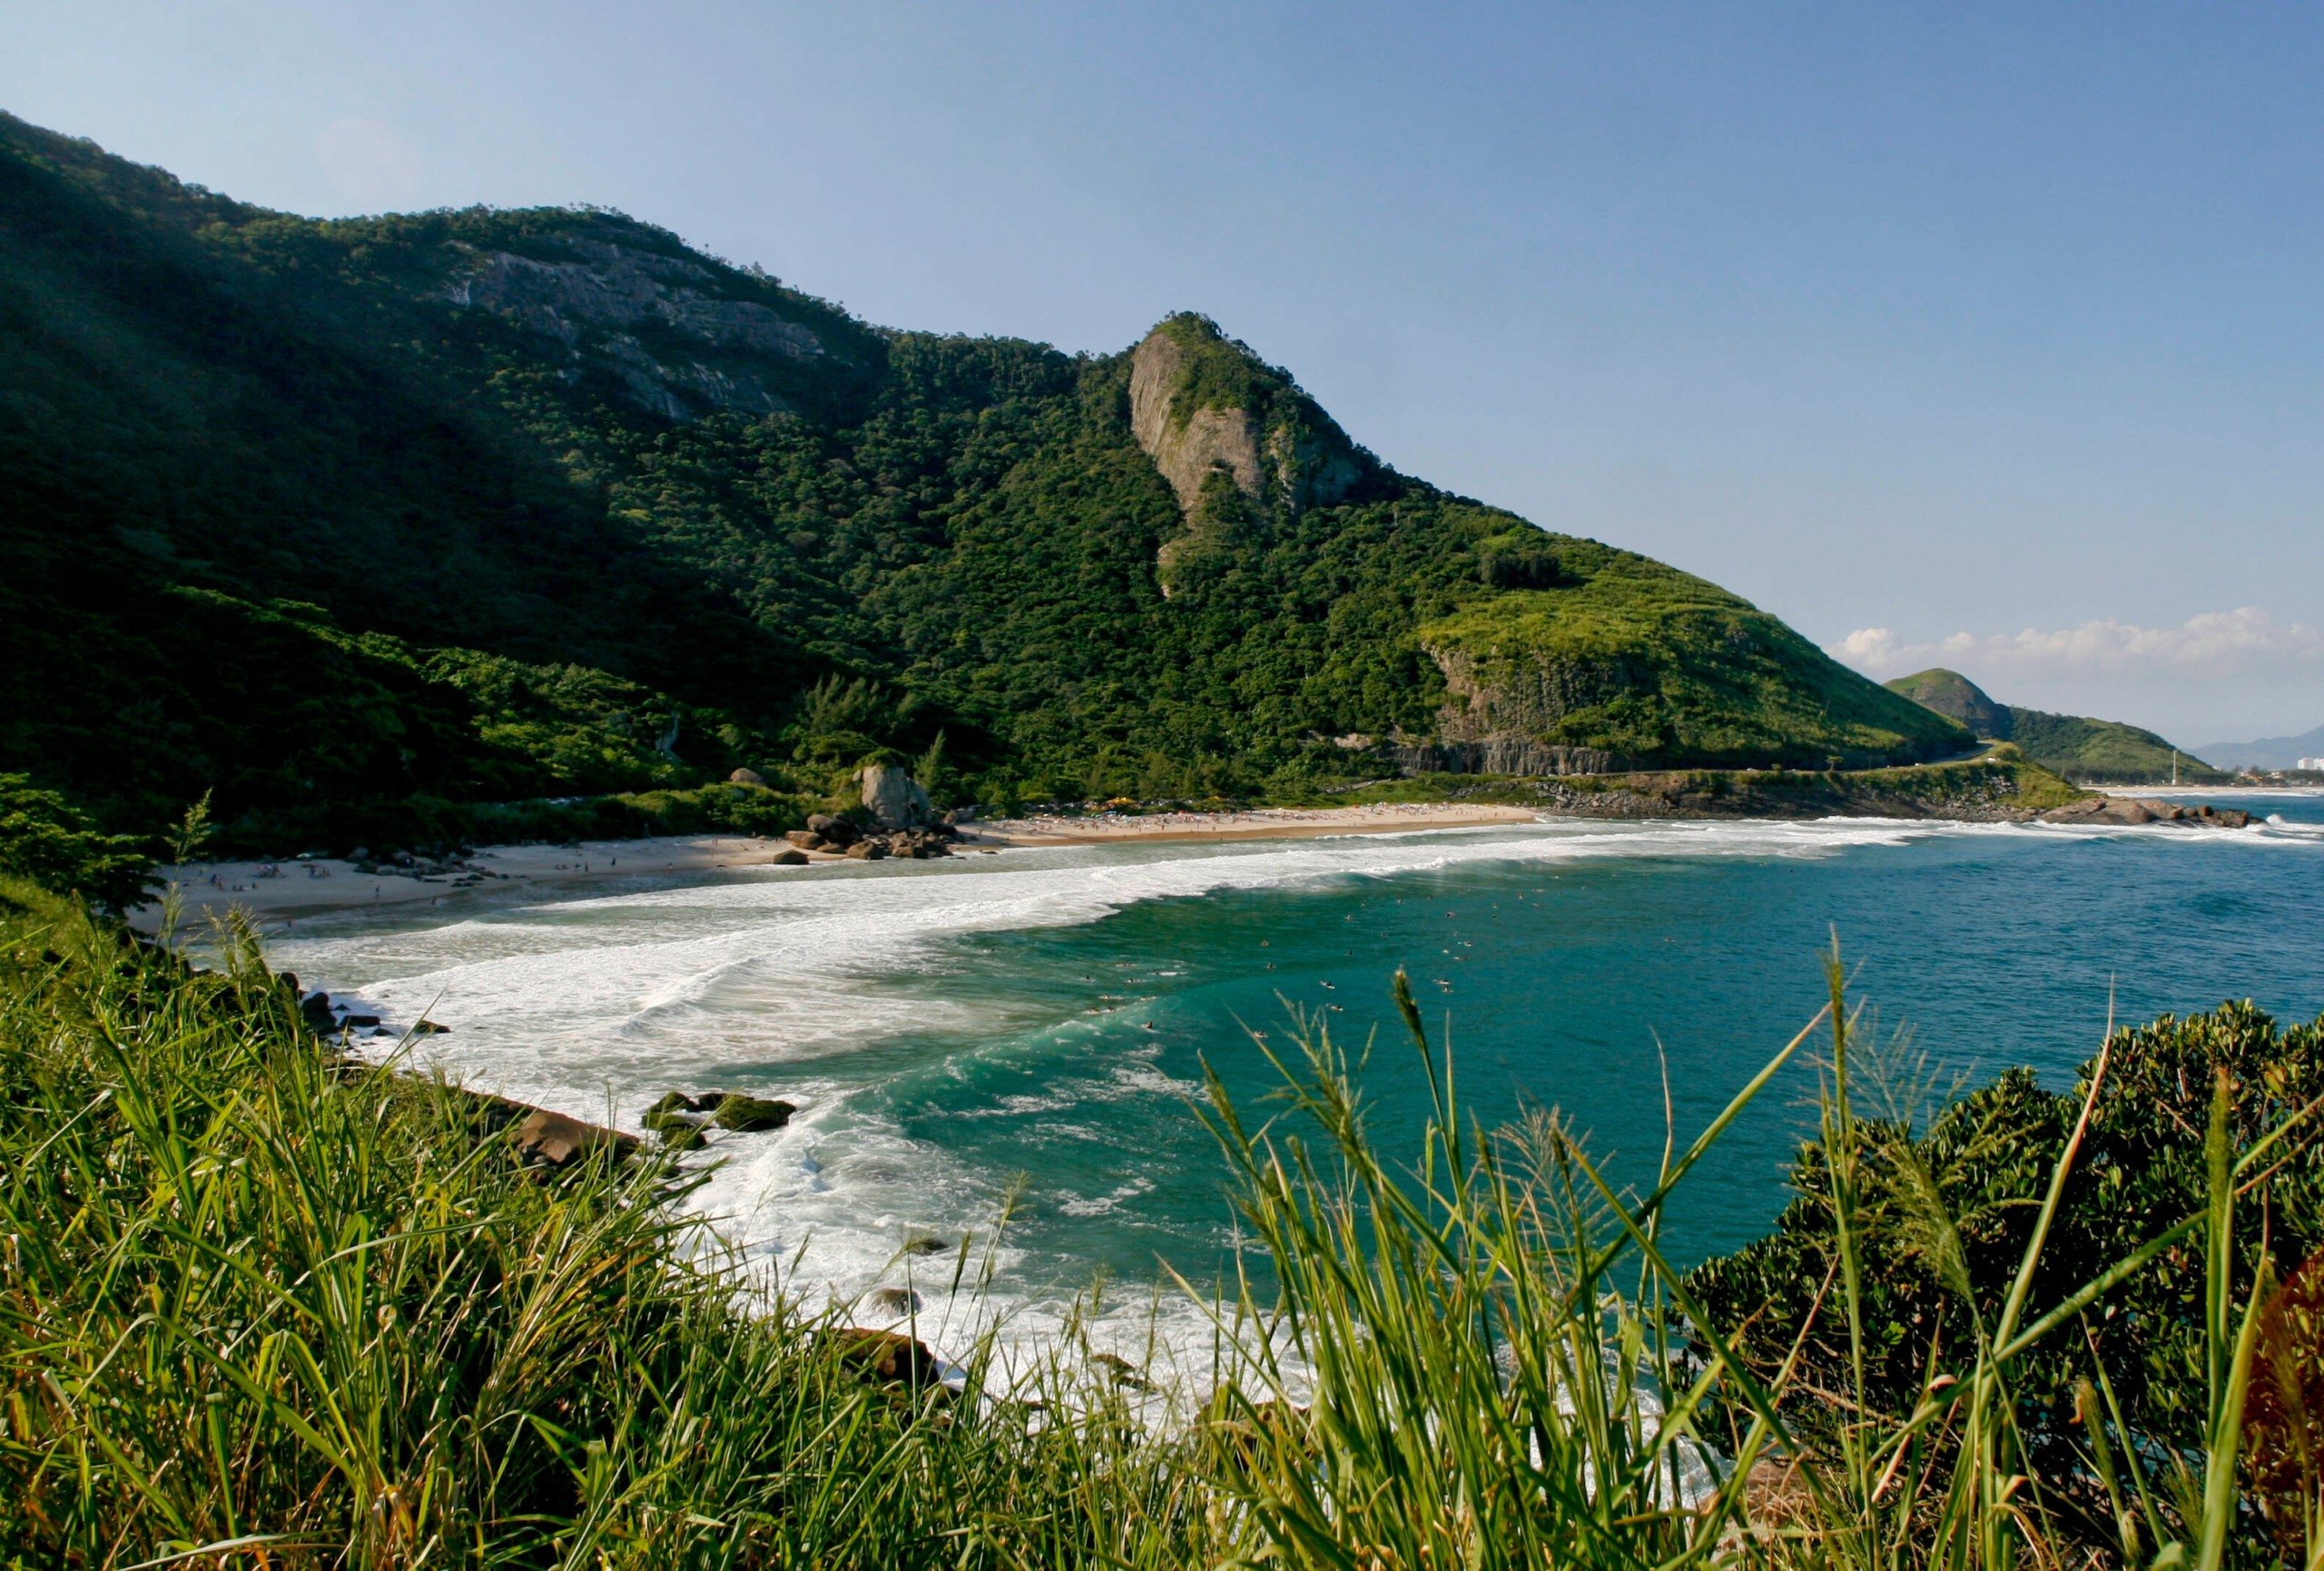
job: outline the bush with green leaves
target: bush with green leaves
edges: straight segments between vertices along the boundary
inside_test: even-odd
[[[149,845],[138,837],[101,833],[60,793],[36,789],[23,774],[0,774],[0,874],[25,879],[54,891],[79,894],[100,906],[119,911],[142,903],[159,879]]]
[[[1911,1065],[1866,1061],[1854,1071],[1874,1115],[1854,1124],[1852,1246],[1862,1257],[1861,1341],[1852,1341],[1836,1286],[1841,1254],[1828,1132],[1801,1147],[1790,1174],[1796,1194],[1769,1236],[1696,1269],[1688,1281],[1716,1323],[1737,1327],[1736,1351],[1765,1376],[1785,1370],[1796,1390],[1788,1414],[1804,1434],[1828,1443],[1851,1418],[1818,1394],[1850,1388],[1858,1358],[1867,1399],[1887,1416],[1909,1415],[1934,1381],[1957,1381],[1983,1355],[1977,1329],[2002,1311],[2042,1217],[2045,1190],[2070,1148],[2079,1150],[2048,1225],[2030,1288],[2036,1300],[2056,1298],[2136,1251],[2167,1223],[2202,1211],[2212,1178],[2208,1144],[2215,1099],[2223,1098],[2223,1135],[2238,1162],[2290,1125],[2312,1124],[2324,1096],[2324,1022],[2282,1026],[2247,1002],[2114,1031],[2068,1090],[2052,1093],[2020,1067],[1925,1117]],[[2190,1238],[2112,1290],[2063,1334],[2027,1351],[2012,1372],[2010,1420],[2051,1497],[2109,1535],[2112,1512],[2092,1453],[2091,1391],[2142,1452],[2181,1458],[2201,1451],[2217,1383],[2203,1240]],[[2237,1291],[2287,1280],[2324,1248],[2324,1147],[2309,1138],[2280,1146],[2239,1216],[2229,1260]]]

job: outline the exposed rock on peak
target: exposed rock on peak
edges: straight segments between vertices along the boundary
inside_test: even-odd
[[[831,358],[833,351],[812,329],[762,299],[737,298],[725,279],[701,262],[616,240],[587,235],[559,235],[537,241],[570,257],[553,260],[505,250],[470,252],[471,263],[448,280],[439,297],[456,305],[490,311],[560,345],[572,362],[612,375],[632,402],[666,419],[683,422],[714,409],[768,415],[793,407],[778,388],[803,368]]]
[[[1260,362],[1246,346],[1226,338],[1209,319],[1185,312],[1157,325],[1132,354],[1130,389],[1132,426],[1137,440],[1170,484],[1190,518],[1197,512],[1204,486],[1214,473],[1224,473],[1243,495],[1265,509],[1297,510],[1342,501],[1372,463],[1285,372]]]

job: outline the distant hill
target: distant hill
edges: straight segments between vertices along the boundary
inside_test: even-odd
[[[2123,784],[2169,782],[2174,774],[2174,745],[2156,733],[2121,722],[2054,713],[1998,703],[1961,673],[1940,667],[1888,682],[1888,688],[1966,725],[1983,739],[2014,741],[2032,761],[2078,781]],[[2191,752],[2176,749],[2176,775],[2183,783],[2216,783],[2231,777]]]
[[[2238,769],[2288,770],[2297,768],[2300,759],[2324,757],[2324,724],[2296,736],[2259,739],[2251,741],[2214,743],[2202,750],[2205,758],[2224,768]]]
[[[2008,712],[1962,674],[1945,668],[1934,668],[1892,681],[1885,685],[1928,708],[1963,723],[1980,740],[2010,740],[2013,724]]]
[[[1069,355],[1038,343],[890,330],[625,216],[596,210],[478,210],[318,222],[248,205],[0,115],[0,665],[16,679],[0,719],[0,766],[76,795],[112,827],[151,828],[206,790],[241,845],[343,843],[424,804],[701,784],[742,765],[803,790],[832,790],[866,756],[913,757],[957,800],[1269,795],[1414,767],[1556,771],[1622,766],[1885,764],[1951,755],[1969,742],[1960,728],[1837,664],[1779,620],[1702,579],[1406,477],[1355,444],[1294,380],[1196,314],[1175,316],[1119,353]]]

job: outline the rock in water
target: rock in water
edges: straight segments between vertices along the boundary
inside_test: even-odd
[[[851,859],[870,860],[884,859],[888,854],[885,845],[879,841],[865,840],[850,846],[844,854]]]
[[[730,1094],[720,1101],[713,1115],[716,1124],[725,1129],[740,1132],[754,1132],[783,1128],[796,1110],[794,1105],[777,1099],[764,1099],[740,1094]]]
[[[918,1311],[921,1306],[920,1296],[909,1288],[891,1286],[874,1290],[864,1298],[863,1303],[872,1312],[892,1318],[900,1318]]]
[[[771,859],[772,865],[793,866],[807,865],[809,859],[804,851],[797,849],[787,849],[774,854]]]
[[[933,820],[932,806],[925,791],[902,768],[873,763],[861,771],[862,800],[881,827],[891,830],[922,827]]]
[[[685,1151],[698,1148],[704,1144],[706,1121],[684,1113],[669,1111],[648,1114],[642,1123],[659,1137],[665,1148],[675,1151]]]

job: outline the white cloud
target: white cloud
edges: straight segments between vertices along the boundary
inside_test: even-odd
[[[366,211],[409,208],[418,200],[422,187],[419,152],[409,140],[390,124],[368,119],[343,116],[326,128],[317,139],[316,152],[333,188],[350,201]]]
[[[2209,679],[2280,672],[2285,663],[2324,662],[2324,633],[2309,623],[2279,622],[2259,607],[2199,614],[2177,627],[2149,628],[2107,617],[2059,630],[2026,629],[2014,634],[1978,635],[1962,631],[1935,642],[1905,643],[1885,627],[1857,629],[1828,650],[1836,658],[1876,676],[1886,677],[1935,665],[1965,667],[1974,680],[2023,673]]]

